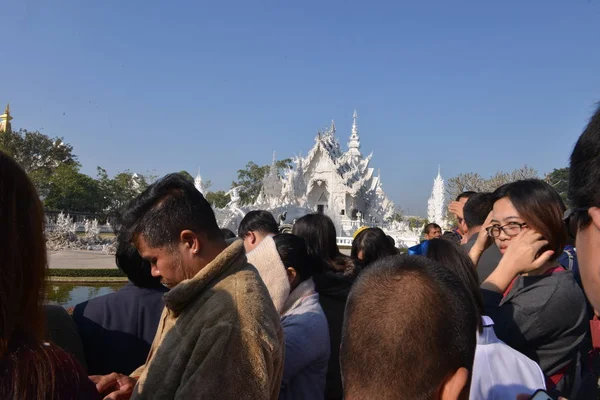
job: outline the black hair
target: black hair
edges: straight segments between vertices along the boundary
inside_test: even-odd
[[[398,254],[398,251],[391,243],[388,236],[379,228],[368,228],[361,231],[352,242],[351,256],[354,260],[358,260],[365,266],[367,266],[380,258],[392,255]],[[358,257],[360,252],[362,252],[362,261]]]
[[[524,221],[532,228],[541,234],[545,240],[549,242],[547,246],[540,250],[540,254],[547,250],[553,250],[554,254],[551,260],[557,259],[561,254],[566,244],[567,236],[567,231],[563,219],[563,215],[566,208],[561,198],[558,194],[555,189],[545,182],[537,179],[527,179],[506,184],[498,188],[493,194],[496,201],[505,198],[509,199]]]
[[[572,208],[578,208],[596,207],[600,206],[600,157],[598,156],[600,153],[600,102],[597,108],[583,132],[576,143],[570,158],[568,195]],[[577,219],[577,224],[579,228],[583,228],[587,226],[591,223],[591,218],[587,212],[579,212],[573,217]]]
[[[460,235],[455,232],[451,231],[446,231],[442,234],[441,238],[452,242],[458,244],[460,244],[461,239]]]
[[[492,210],[495,200],[493,194],[488,192],[483,193],[477,193],[471,196],[464,206],[463,209],[464,221],[469,229],[483,225],[487,217]]]
[[[313,273],[312,268],[312,261],[308,254],[304,239],[292,234],[286,233],[281,233],[273,237],[277,250],[283,264],[287,268],[294,268],[301,281],[304,281],[312,277]]]
[[[388,235],[387,236],[387,237],[391,245],[395,248],[396,248],[396,244],[395,240],[392,236]]]
[[[209,241],[223,241],[223,236],[217,224],[213,210],[202,194],[195,188],[193,184],[176,172],[165,176],[151,185],[132,201],[124,212],[121,223],[124,231],[129,233],[129,240],[135,240],[138,235],[142,235],[150,247],[170,246],[178,241],[182,230],[190,230],[196,233],[205,233]]]
[[[430,223],[426,225],[425,224],[423,231],[423,233],[428,235],[431,229],[439,229],[441,232],[441,228],[438,224],[434,223]]]
[[[383,400],[402,398],[421,400],[433,398],[449,375],[462,368],[472,371],[475,353],[477,324],[479,317],[469,293],[458,277],[448,269],[428,258],[419,256],[391,256],[376,261],[371,267],[361,274],[352,287],[345,310],[340,357],[344,394],[348,398],[375,398]],[[467,393],[470,385],[468,381],[463,393]]]
[[[221,231],[225,240],[236,238],[236,236],[234,232],[227,228],[220,228]]]
[[[480,289],[476,268],[471,259],[460,247],[459,245],[454,242],[442,239],[432,239],[429,242],[426,256],[452,271],[463,283],[468,291],[469,291],[480,316],[484,314],[484,308],[482,295]],[[482,327],[481,318],[479,318],[478,325],[478,329],[482,332]]]
[[[138,251],[132,242],[127,239],[127,235],[121,233],[118,236],[118,240],[115,258],[117,267],[122,271],[135,286],[142,288],[161,288],[163,287],[160,282],[160,277],[153,277],[151,274],[151,267],[150,262],[142,258]]]
[[[280,231],[278,225],[274,217],[270,212],[263,210],[255,210],[247,213],[242,220],[238,228],[238,237],[243,239],[251,232],[259,232],[263,234],[276,234]]]
[[[466,191],[461,193],[456,197],[456,201],[460,201],[463,197],[464,198],[470,199],[471,197],[472,196],[476,194],[478,192],[472,191]]]
[[[308,214],[297,220],[292,229],[292,233],[304,239],[306,243],[308,255],[316,261],[321,260],[318,272],[322,272],[327,268],[337,271],[344,271],[349,269],[355,267],[353,260],[349,257],[342,254],[339,249],[337,243],[337,236],[334,224],[330,218],[322,214]]]

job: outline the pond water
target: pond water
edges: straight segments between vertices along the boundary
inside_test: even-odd
[[[56,303],[61,305],[66,308],[73,306],[89,299],[114,292],[123,286],[125,283],[121,282],[109,283],[80,283],[65,283],[49,282],[47,286],[47,300],[52,303]]]

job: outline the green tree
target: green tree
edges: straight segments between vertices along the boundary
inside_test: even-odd
[[[254,161],[249,161],[244,169],[240,169],[237,173],[238,177],[238,181],[233,181],[231,187],[242,186],[245,188],[240,194],[240,201],[241,205],[251,204],[255,201],[259,194],[262,186],[262,180],[270,172],[271,165],[258,166]],[[281,176],[281,171],[291,167],[292,163],[292,159],[288,158],[274,162],[278,175]]]
[[[111,179],[104,168],[97,167],[97,177],[106,205],[106,213],[111,214],[118,213],[132,200],[144,190],[148,185],[148,178],[142,175],[134,174],[129,171],[120,172]]]
[[[569,169],[567,166],[566,168],[554,169],[551,173],[547,174],[545,178],[546,182],[552,186],[556,190],[563,200],[564,202],[568,204],[568,197],[569,175]]]
[[[211,192],[207,192],[205,196],[207,201],[214,207],[212,208],[222,208],[226,206],[229,202],[230,200],[230,196],[224,191],[220,190],[220,191]]]
[[[78,165],[77,158],[73,153],[73,147],[69,144],[65,143],[62,138],[52,138],[37,131],[29,131],[22,129],[18,131],[5,132],[0,135],[0,149],[13,157],[24,169],[29,175],[42,197],[47,195],[49,188],[49,181],[52,174],[60,165]]]
[[[48,209],[65,211],[70,212],[84,212],[99,213],[103,212],[107,204],[103,196],[99,182],[85,174],[80,173],[76,164],[62,164],[57,167],[47,183],[47,193],[44,200],[44,204]]]
[[[412,229],[416,228],[420,228],[429,222],[428,221],[428,220],[424,218],[418,217],[409,217],[408,219],[409,227]]]

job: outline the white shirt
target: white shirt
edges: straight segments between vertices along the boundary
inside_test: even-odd
[[[483,330],[481,334],[477,333],[477,342],[470,393],[470,400],[516,399],[518,394],[531,394],[538,389],[546,389],[544,375],[538,364],[521,353],[512,348],[497,338],[494,331],[492,319],[486,316],[482,316]]]

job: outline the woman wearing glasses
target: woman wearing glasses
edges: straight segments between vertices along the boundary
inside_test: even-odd
[[[504,185],[494,192],[495,202],[484,228],[470,254],[476,265],[484,250],[494,241],[503,256],[498,266],[481,286],[486,314],[493,319],[495,332],[500,339],[538,363],[547,377],[547,386],[569,397],[577,382],[579,349],[587,330],[587,320],[584,295],[570,272],[559,266],[557,260],[566,244],[566,229],[562,219],[565,207],[561,199],[552,187],[539,180],[523,180]]]

